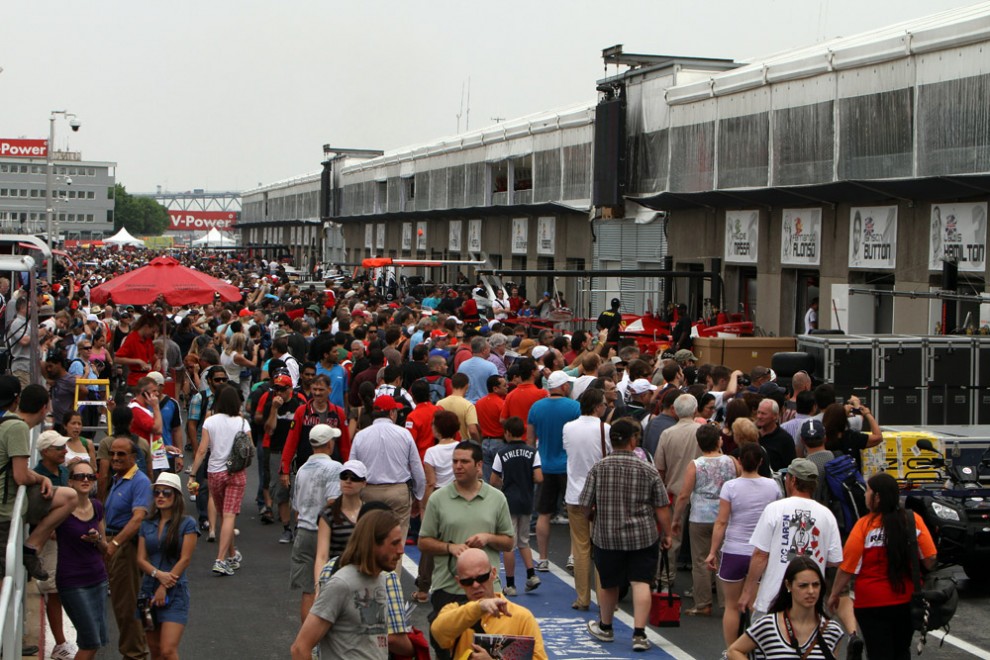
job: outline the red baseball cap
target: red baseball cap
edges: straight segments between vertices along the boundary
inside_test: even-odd
[[[384,411],[399,410],[403,408],[403,406],[391,396],[387,395],[380,395],[374,401],[374,408],[377,410]]]
[[[243,308],[245,309],[240,310],[239,315],[240,318],[251,316],[252,312],[247,308]]]
[[[292,387],[292,380],[290,375],[284,374],[279,374],[274,377],[273,382],[274,386],[281,388],[288,387]]]

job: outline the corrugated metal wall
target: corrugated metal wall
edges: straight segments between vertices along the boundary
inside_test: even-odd
[[[615,220],[595,220],[594,229],[597,238],[593,252],[593,270],[603,269],[603,262],[616,262],[622,270],[661,269],[667,250],[667,242],[665,228],[667,219],[657,219],[647,224],[637,224],[631,219]],[[623,301],[622,311],[626,313],[642,313],[646,308],[646,300],[651,299],[656,310],[662,297],[662,281],[649,281],[643,278],[624,278],[619,278],[619,296]],[[590,293],[593,314],[596,315],[608,307],[608,302],[616,294],[609,292]],[[586,289],[605,289],[608,285],[606,278],[595,278],[592,285],[586,285]],[[649,289],[655,293],[646,293],[643,289]]]

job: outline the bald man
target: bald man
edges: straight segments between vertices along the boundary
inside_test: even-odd
[[[450,650],[454,658],[462,658],[468,650],[473,650],[472,660],[489,660],[489,656],[482,647],[472,643],[474,638],[474,628],[479,622],[487,634],[523,636],[534,638],[533,660],[546,660],[547,656],[538,624],[532,613],[526,608],[509,601],[500,593],[495,594],[494,583],[499,568],[493,566],[484,550],[470,547],[461,553],[456,564],[456,576],[468,599],[466,604],[450,603],[441,610],[431,626],[431,634],[441,647]]]
[[[800,371],[792,376],[791,384],[792,394],[787,400],[784,408],[781,412],[781,425],[794,419],[797,413],[797,407],[796,403],[798,394],[802,392],[810,392],[812,387],[812,381],[810,376],[804,371]]]

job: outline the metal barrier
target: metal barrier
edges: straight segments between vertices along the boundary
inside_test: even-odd
[[[25,538],[25,524],[23,520],[23,511],[27,500],[26,486],[18,486],[16,495],[5,554],[5,573],[0,594],[0,646],[3,658],[21,658],[24,623],[24,600],[26,580],[26,572],[22,562],[22,551]],[[31,456],[28,463],[34,465],[37,459],[37,440],[41,427],[35,427],[31,433]]]

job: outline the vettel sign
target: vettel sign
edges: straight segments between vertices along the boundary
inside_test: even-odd
[[[16,139],[0,138],[0,157],[47,158],[47,140],[41,139]]]
[[[230,231],[235,227],[239,213],[230,211],[207,211],[189,210],[185,211],[175,210],[168,211],[171,220],[170,231],[201,231],[216,228],[220,230]]]

